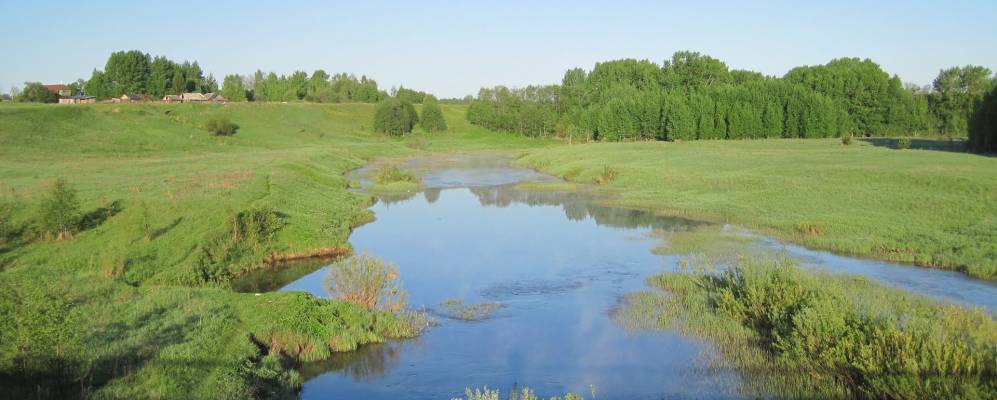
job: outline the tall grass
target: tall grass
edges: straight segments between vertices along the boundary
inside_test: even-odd
[[[399,278],[397,267],[371,256],[366,253],[349,257],[339,261],[328,267],[329,272],[325,279],[325,285],[330,297],[366,307],[371,310],[378,310],[401,311],[407,306],[406,294],[402,288]]]
[[[745,261],[735,268],[720,272],[697,274],[664,274],[648,279],[651,284],[667,291],[667,296],[650,293],[635,294],[629,299],[620,319],[635,327],[675,328],[710,338],[721,352],[714,366],[738,368],[746,377],[744,391],[750,396],[896,398],[994,398],[997,390],[997,322],[982,310],[971,310],[914,296],[900,290],[884,288],[860,278],[808,273],[789,263]]]

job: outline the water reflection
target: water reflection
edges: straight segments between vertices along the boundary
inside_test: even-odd
[[[426,170],[422,175],[426,190],[383,199],[373,206],[377,221],[356,229],[349,240],[357,251],[366,251],[398,265],[412,306],[430,308],[452,298],[468,303],[498,302],[503,307],[491,318],[471,323],[446,319],[418,339],[366,347],[305,368],[306,383],[301,396],[307,399],[345,398],[392,399],[456,398],[466,386],[508,389],[518,384],[530,386],[540,393],[589,392],[591,386],[598,387],[599,399],[691,397],[700,398],[737,398],[740,374],[710,364],[711,345],[676,334],[626,331],[608,316],[624,294],[647,289],[643,279],[651,274],[678,270],[678,256],[651,252],[660,242],[661,232],[696,232],[727,227],[687,219],[665,217],[642,211],[608,207],[589,193],[530,192],[517,190],[514,182],[536,176],[535,172],[491,166],[455,167],[450,164],[441,170]],[[997,286],[940,271],[829,255],[757,237],[752,245],[791,253],[806,265],[864,275],[881,282],[954,301],[994,308]],[[301,290],[324,296],[322,269],[286,285],[282,290]]]
[[[407,341],[395,341],[386,343],[365,345],[351,352],[334,353],[330,359],[302,365],[299,371],[304,379],[308,380],[319,375],[336,372],[357,382],[370,382],[385,376],[387,372],[396,367],[399,361],[402,347],[413,344],[417,339]]]
[[[650,250],[657,243],[650,231],[694,222],[605,207],[576,194],[524,193],[506,184],[493,187],[440,189],[396,203],[379,202],[373,208],[378,220],[355,230],[350,241],[357,251],[365,250],[398,265],[411,305],[430,308],[452,297],[467,303],[497,302],[503,307],[488,319],[472,322],[445,319],[415,341],[397,343],[385,357],[358,360],[360,375],[341,363],[320,374],[321,365],[311,370],[301,396],[308,399],[340,398],[395,399],[454,398],[468,386],[510,388],[517,384],[530,386],[541,393],[589,392],[591,384],[599,390],[599,398],[656,398],[667,396],[710,398],[734,396],[738,380],[736,372],[711,370],[700,361],[710,348],[694,339],[676,334],[626,331],[608,316],[622,294],[645,288],[643,278],[675,265],[674,257],[655,255]],[[284,287],[323,295],[321,270]],[[386,367],[371,375],[369,365]]]

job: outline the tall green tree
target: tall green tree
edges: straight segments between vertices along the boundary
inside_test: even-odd
[[[977,102],[970,117],[969,132],[969,145],[973,150],[981,152],[997,153],[997,86],[995,86]]]
[[[381,102],[376,109],[374,117],[373,125],[375,132],[384,133],[390,135],[399,135],[410,133],[418,121],[418,116],[414,107],[412,104],[395,98],[390,98]]]
[[[175,63],[162,56],[156,56],[149,65],[149,77],[147,83],[146,93],[151,96],[159,98],[169,94],[175,71]]]
[[[239,102],[247,101],[246,89],[244,84],[243,79],[240,75],[226,75],[223,80],[223,87],[222,85],[221,95],[230,101]]]
[[[423,97],[422,114],[419,119],[419,125],[425,132],[437,132],[447,130],[447,125],[441,109],[435,96],[430,95],[426,95]]]
[[[145,93],[147,88],[150,74],[150,56],[137,50],[121,51],[112,53],[107,62],[104,69],[105,79],[109,92],[110,97],[116,97],[126,94],[132,94]]]
[[[985,67],[968,65],[963,67],[955,67],[947,69],[941,71],[932,84],[932,92],[929,98],[932,110],[937,122],[937,131],[944,133],[954,133],[959,134],[966,132],[971,114],[976,110],[977,102],[981,101],[994,85],[991,79],[991,71]]]

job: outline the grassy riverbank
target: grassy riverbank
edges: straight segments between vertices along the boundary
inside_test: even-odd
[[[802,271],[789,263],[744,261],[737,268],[722,272],[662,274],[648,279],[649,284],[664,291],[631,294],[615,317],[621,322],[637,329],[672,329],[706,338],[716,345],[719,354],[709,361],[712,368],[736,368],[743,377],[741,393],[749,397],[828,398],[991,398],[997,393],[997,322],[982,310],[968,310],[960,306],[944,304],[897,289],[886,288],[861,278]]]
[[[370,133],[374,104],[275,104],[181,105],[140,104],[79,106],[0,105],[0,207],[5,228],[0,243],[0,377],[4,388],[22,396],[193,397],[277,397],[293,393],[299,382],[292,363],[320,359],[329,353],[415,333],[407,322],[391,315],[293,293],[241,294],[229,290],[230,279],[251,270],[270,267],[263,260],[338,254],[349,251],[347,239],[351,228],[370,220],[370,196],[346,191],[349,184],[342,174],[374,157],[399,157],[432,151],[515,148],[537,145],[539,141],[487,133],[462,121],[463,107],[450,105],[443,109],[454,132],[393,139]],[[39,200],[60,176],[79,192],[81,208],[88,222],[71,240],[43,239],[33,228]],[[202,128],[205,120],[225,117],[240,126],[232,137],[214,137]],[[269,221],[264,231],[245,232],[247,219],[261,216]]]
[[[609,170],[616,175],[601,188],[615,195],[620,205],[657,210],[670,214],[729,221],[811,247],[848,254],[962,271],[977,278],[997,279],[997,158],[954,152],[923,150],[898,150],[858,140],[848,147],[839,140],[773,140],[619,143],[597,143],[547,148],[525,152],[519,163],[575,181],[593,183]]]

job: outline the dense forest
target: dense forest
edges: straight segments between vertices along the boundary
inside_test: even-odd
[[[166,95],[193,92],[219,92],[230,101],[275,101],[346,102],[378,102],[390,96],[415,104],[422,103],[427,93],[401,87],[388,92],[379,89],[376,81],[365,76],[358,78],[351,74],[342,73],[331,75],[320,69],[310,75],[303,71],[296,71],[288,76],[259,70],[250,76],[233,74],[224,77],[221,89],[212,74],[205,76],[197,61],[176,62],[161,56],[154,57],[137,50],[115,52],[111,54],[103,70],[94,70],[90,79],[72,84],[74,88],[101,99],[116,97],[126,94],[145,94],[157,99]]]
[[[560,85],[529,86],[522,88],[493,87],[481,89],[469,107],[467,117],[470,122],[495,130],[514,132],[530,136],[556,135],[601,140],[672,140],[792,137],[821,137],[891,135],[926,133],[965,135],[973,113],[997,81],[989,69],[975,66],[958,67],[942,70],[929,89],[903,84],[899,77],[890,75],[872,61],[853,58],[836,59],[824,65],[796,67],[780,78],[743,70],[731,70],[720,60],[694,52],[678,52],[661,65],[645,60],[626,59],[597,63],[591,71],[578,68],[566,71]]]

